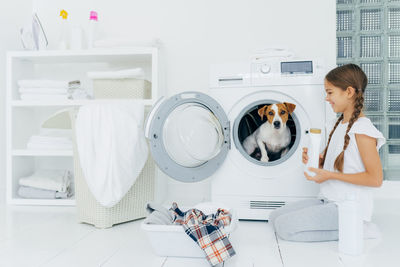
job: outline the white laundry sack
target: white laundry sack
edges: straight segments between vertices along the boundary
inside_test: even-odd
[[[143,126],[144,108],[143,104],[133,101],[127,101],[123,100],[112,103],[90,104],[81,107],[77,115],[76,122],[76,139],[79,157],[83,173],[89,189],[97,201],[102,205],[106,207],[111,207],[118,203],[130,189],[139,175],[147,160],[148,154],[148,149],[143,130]]]

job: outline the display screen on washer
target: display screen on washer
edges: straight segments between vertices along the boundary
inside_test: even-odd
[[[285,74],[289,74],[308,73],[313,73],[313,66],[312,61],[292,61],[290,62],[281,62],[281,73]]]

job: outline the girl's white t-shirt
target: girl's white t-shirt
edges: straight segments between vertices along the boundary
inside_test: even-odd
[[[351,196],[356,197],[360,202],[362,210],[363,218],[366,222],[371,220],[373,205],[372,187],[357,185],[337,180],[330,179],[320,184],[320,196],[326,198],[331,201],[338,202],[342,201]],[[365,167],[363,163],[356,143],[355,134],[363,134],[371,137],[376,138],[377,142],[376,146],[377,150],[385,143],[385,139],[380,131],[375,128],[370,119],[361,116],[352,126],[349,132],[350,141],[344,155],[343,173],[348,174],[364,172],[365,171]],[[333,134],[329,145],[324,164],[323,169],[334,172],[334,163],[338,155],[342,152],[344,143],[344,137],[349,123],[339,123]],[[331,127],[328,132],[330,132],[334,125],[334,123]]]

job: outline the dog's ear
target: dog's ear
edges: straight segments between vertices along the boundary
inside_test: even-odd
[[[295,109],[296,105],[291,103],[285,102],[284,103],[284,104],[286,107],[290,115]]]
[[[261,118],[262,121],[263,119],[263,117],[265,113],[265,109],[269,106],[267,105],[263,106],[262,108],[258,109],[258,113]]]

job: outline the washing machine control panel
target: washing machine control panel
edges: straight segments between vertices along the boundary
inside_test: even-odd
[[[212,65],[210,69],[210,88],[221,88],[244,87],[258,86],[279,85],[317,84],[322,84],[326,72],[320,59],[284,57],[277,57],[269,56],[267,57],[255,57],[249,62],[243,62],[235,64],[230,63],[224,64]]]
[[[318,60],[312,59],[275,58],[255,58],[251,63],[251,75],[250,82],[252,86],[273,85],[284,85],[282,84],[293,85],[306,83],[311,84],[320,84],[324,76],[324,70]]]

